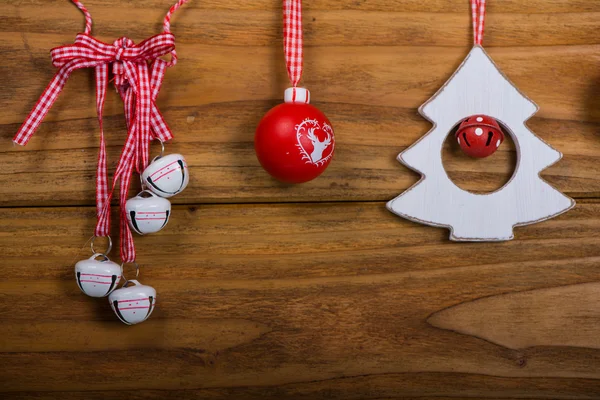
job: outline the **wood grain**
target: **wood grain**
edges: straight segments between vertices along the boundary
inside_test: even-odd
[[[599,315],[596,305],[599,303],[600,285],[596,282],[588,284],[558,287],[483,298],[443,310],[429,318],[428,322],[437,327],[479,337],[502,346],[512,348],[524,348],[540,346],[555,346],[600,348],[600,338],[596,335]],[[576,329],[565,321],[571,319],[578,321]],[[506,313],[506,310],[515,310],[519,309],[519,313]],[[495,323],[493,327],[488,323],[491,316]]]
[[[0,209],[0,239],[3,244],[3,279],[0,283],[0,355],[2,388],[10,397],[49,396],[77,397],[77,392],[92,391],[91,398],[106,396],[107,383],[114,391],[144,389],[133,397],[160,396],[155,390],[179,390],[182,397],[366,398],[476,394],[481,397],[546,397],[558,389],[552,398],[591,398],[600,391],[600,374],[595,367],[600,360],[595,330],[600,313],[596,306],[597,268],[600,258],[600,203],[593,200],[554,220],[517,230],[518,241],[494,244],[462,244],[447,242],[443,231],[400,220],[386,211],[383,203],[280,205],[220,205],[176,208],[168,230],[137,240],[142,281],[158,288],[158,306],[152,318],[140,326],[122,327],[106,304],[82,296],[73,281],[72,262],[88,253],[82,240],[93,224],[94,213],[92,208]],[[127,379],[114,380],[114,373],[126,374]]]
[[[395,217],[385,209],[385,203],[416,182],[419,176],[398,163],[395,157],[432,127],[416,111],[452,74],[472,46],[467,0],[304,0],[306,54],[304,84],[336,127],[336,156],[324,175],[310,184],[286,187],[270,179],[260,168],[253,152],[254,129],[264,112],[280,102],[287,83],[282,50],[280,1],[192,1],[172,20],[181,62],[169,71],[158,104],[176,135],[167,151],[184,153],[190,165],[191,185],[175,199],[174,215],[165,232],[136,239],[142,281],[158,289],[158,306],[151,319],[138,326],[122,327],[106,303],[84,297],[73,280],[73,264],[90,253],[86,242],[94,227],[94,174],[99,140],[91,71],[77,71],[36,135],[26,148],[13,147],[10,140],[54,72],[49,59],[50,48],[70,42],[83,25],[81,13],[66,0],[18,0],[0,2],[0,248],[0,395],[2,399],[462,399],[600,399],[598,268],[600,264],[600,181],[597,174],[600,151],[600,2],[585,0],[489,0],[484,45],[502,71],[542,109],[527,124],[535,133],[565,155],[562,161],[542,173],[542,178],[579,202],[577,208],[554,220],[515,230],[516,240],[504,244],[450,243],[446,230],[422,226]],[[108,43],[125,34],[137,42],[158,32],[170,0],[85,0],[94,18],[94,33]],[[488,161],[464,158],[451,140],[443,148],[444,165],[451,179],[462,188],[476,192],[495,190],[510,178],[517,158],[510,140]],[[110,168],[114,168],[125,134],[121,103],[112,89],[108,94],[105,116]]]
[[[312,91],[314,102],[333,120],[338,144],[334,161],[322,179],[299,187],[284,187],[268,177],[257,164],[252,145],[255,126],[268,109],[279,102],[287,82],[281,48],[279,10],[273,2],[253,1],[241,6],[191,3],[177,18],[173,26],[179,41],[180,64],[169,72],[159,104],[177,136],[170,150],[185,153],[193,172],[190,189],[175,200],[181,204],[282,201],[388,200],[416,182],[416,175],[395,161],[395,156],[427,131],[430,125],[415,113],[416,108],[429,98],[448,78],[469,51],[469,18],[461,1],[431,2],[421,11],[414,2],[306,2],[307,23],[305,83]],[[52,0],[52,7],[40,7],[40,1],[22,1],[19,6],[4,4],[6,18],[0,22],[1,49],[5,61],[0,68],[3,90],[0,96],[0,150],[0,185],[7,188],[0,205],[90,205],[94,200],[92,179],[98,142],[91,70],[76,72],[37,135],[25,149],[14,149],[9,140],[54,72],[47,55],[50,48],[70,41],[82,22],[77,10],[67,2]],[[545,179],[570,196],[596,197],[600,191],[595,172],[600,103],[596,95],[600,79],[597,35],[600,11],[596,3],[547,1],[542,9],[512,1],[501,10],[490,8],[486,47],[499,66],[521,90],[540,105],[541,111],[529,122],[533,131],[566,155],[564,161],[543,173]],[[161,1],[140,4],[91,1],[89,7],[94,13],[99,37],[109,42],[125,31],[137,41],[160,29]],[[471,191],[490,191],[511,175],[516,159],[508,146],[498,156],[479,164],[457,156],[447,167],[452,180]],[[121,103],[111,90],[106,107],[109,156],[113,167],[124,137]],[[127,21],[141,21],[132,27]]]

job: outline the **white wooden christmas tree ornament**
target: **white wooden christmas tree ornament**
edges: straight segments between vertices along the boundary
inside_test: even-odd
[[[539,108],[524,95],[505,77],[480,45],[476,39],[476,44],[462,64],[446,84],[427,102],[419,109],[420,113],[434,124],[433,129],[397,157],[399,161],[422,175],[420,181],[387,204],[389,211],[410,220],[432,226],[450,228],[450,239],[456,241],[501,241],[513,239],[513,227],[531,224],[552,218],[574,207],[575,202],[552,187],[539,177],[540,172],[561,159],[563,155],[551,147],[533,133],[524,124]],[[516,169],[510,181],[497,191],[485,194],[475,194],[457,187],[449,178],[442,164],[442,146],[447,136],[459,122],[472,115],[487,115],[499,121],[511,136],[516,146],[518,158]]]

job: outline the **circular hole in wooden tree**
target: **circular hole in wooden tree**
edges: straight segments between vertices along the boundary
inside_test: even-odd
[[[456,133],[461,122],[461,120],[452,130],[447,137],[442,148],[442,159],[443,165],[450,179],[459,187],[470,192],[478,194],[490,193],[500,189],[509,182],[515,171],[517,163],[517,156],[515,144],[508,129],[500,123],[504,134],[504,140],[495,153],[485,158],[473,158],[464,153],[457,140]]]

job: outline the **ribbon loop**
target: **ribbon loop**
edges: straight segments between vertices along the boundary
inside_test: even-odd
[[[473,26],[474,42],[475,45],[481,45],[482,43],[484,30],[486,10],[486,0],[470,0],[471,5]]]
[[[124,49],[122,48],[118,48],[115,56],[115,60],[117,61],[121,61],[123,56]]]
[[[303,40],[302,17],[302,0],[283,0],[283,6],[284,22],[283,26],[284,34],[284,51],[289,80],[295,88],[302,77],[303,67]]]
[[[90,14],[83,4],[78,0],[72,0],[73,3],[81,10],[84,15],[86,23],[85,29],[85,33],[87,34],[91,34],[92,24],[92,19]]]

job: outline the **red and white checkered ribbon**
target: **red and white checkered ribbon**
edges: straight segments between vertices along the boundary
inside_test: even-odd
[[[473,24],[474,42],[477,46],[482,44],[484,30],[486,9],[486,0],[470,0],[471,4],[472,16]]]
[[[157,138],[163,141],[170,140],[173,136],[155,102],[164,78],[166,68],[176,63],[175,38],[170,32],[170,15],[188,0],[179,0],[168,12],[164,21],[164,32],[137,44],[127,38],[118,39],[112,45],[104,43],[91,36],[92,20],[90,14],[79,0],[71,0],[84,13],[86,21],[85,33],[77,34],[75,44],[57,47],[51,51],[53,65],[59,69],[24,122],[14,138],[14,142],[21,145],[27,144],[58,97],[72,72],[82,68],[95,68],[97,112],[100,126],[100,146],[97,169],[96,202],[98,221],[95,230],[95,236],[108,236],[110,229],[110,202],[116,185],[120,180],[121,232],[121,258],[123,262],[133,262],[135,258],[135,250],[132,236],[127,223],[125,207],[133,169],[140,173],[148,165],[150,140]],[[124,102],[128,134],[113,180],[112,190],[109,191],[106,161],[106,147],[103,129],[102,116],[108,83],[109,65],[112,65],[115,86]],[[172,59],[167,62],[157,57],[170,54]]]
[[[303,68],[303,41],[302,18],[302,0],[283,0],[283,9],[284,21],[283,25],[284,31],[284,50],[288,76],[294,88],[296,87],[302,76]]]

